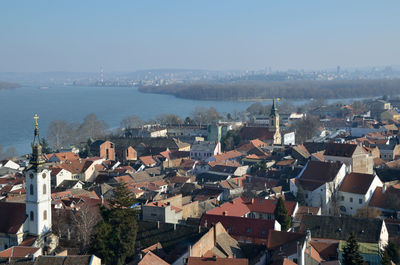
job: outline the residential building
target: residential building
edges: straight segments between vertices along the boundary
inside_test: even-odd
[[[367,205],[372,197],[374,192],[377,187],[382,187],[383,183],[382,183],[377,175],[354,173],[354,172],[346,175],[339,189],[338,197],[340,208],[341,213],[347,215],[355,215],[358,209],[362,208]]]
[[[217,155],[221,153],[221,146],[220,142],[219,142],[198,141],[193,143],[190,150],[190,159],[201,160],[203,161],[213,156]]]
[[[348,172],[352,172],[369,174],[373,174],[373,158],[369,154],[362,146],[354,144],[329,143],[326,148],[324,153],[324,157],[325,161],[340,162],[344,163],[348,168]]]
[[[331,162],[309,161],[297,177],[290,180],[290,191],[295,195],[297,195],[298,189],[301,186],[305,194],[306,205],[316,207],[321,207],[323,215],[333,211],[331,210],[332,196],[336,193],[342,182],[346,174],[346,166],[339,162]]]
[[[97,140],[90,145],[90,150],[93,155],[96,156],[103,158],[107,160],[112,160],[114,161],[116,157],[115,156],[115,148],[114,143],[111,142],[106,140]]]
[[[301,225],[300,226],[300,233],[309,230],[314,238],[328,239],[343,240],[347,240],[350,234],[353,234],[358,242],[371,243],[378,243],[381,250],[382,248],[387,245],[389,237],[388,231],[384,220],[380,219],[357,218],[348,216],[324,216],[311,215],[307,216],[303,216]]]

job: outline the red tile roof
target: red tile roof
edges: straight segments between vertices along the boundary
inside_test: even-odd
[[[146,166],[152,166],[156,164],[157,163],[152,156],[143,156],[139,157],[139,160]]]
[[[20,258],[27,257],[28,255],[32,255],[41,249],[36,247],[17,246],[14,246],[12,247],[7,249],[0,252],[0,257],[7,258],[13,257]]]
[[[220,222],[223,226],[229,235],[233,237],[237,240],[241,240],[246,241],[251,239],[253,243],[262,244],[266,244],[268,237],[268,231],[274,229],[274,220],[270,220],[250,218],[232,216],[214,215],[204,214],[201,219],[201,226],[211,227],[217,223]]]
[[[383,192],[383,187],[377,187],[371,199],[370,198],[369,206],[385,209],[389,209],[396,205],[396,207],[397,206],[395,210],[400,211],[400,206],[399,208],[398,203],[394,204],[393,202],[397,202],[400,201],[400,190],[392,187],[387,187],[385,192]]]
[[[53,157],[55,156],[56,157],[62,162],[65,162],[67,160],[75,160],[79,159],[79,155],[72,152],[61,152],[59,153],[54,153],[45,155],[45,157],[49,160]]]
[[[241,138],[241,139],[248,140],[253,140],[257,139],[262,140],[271,140],[273,137],[275,133],[276,132],[270,131],[269,130],[269,129],[265,127],[244,127],[240,130],[239,134]]]
[[[0,233],[13,234],[17,233],[26,220],[25,203],[16,203],[4,202],[0,202]]]
[[[237,258],[220,258],[218,257],[214,259],[215,258],[209,257],[190,257],[189,256],[187,265],[248,265],[248,261],[247,259]]]
[[[338,162],[333,163],[329,162],[313,161],[309,161],[306,166],[300,177],[296,179],[296,184],[302,186],[303,189],[308,190],[314,190],[327,182],[330,182],[335,179],[336,176],[341,168],[343,164]]]
[[[149,251],[138,264],[139,265],[168,265],[170,264],[163,260],[161,258],[154,254],[150,251]]]
[[[347,157],[352,157],[355,150],[356,150],[357,146],[356,144],[347,144],[333,143],[329,143],[326,148],[324,155],[332,156]]]
[[[264,213],[268,213],[273,214],[276,207],[277,200],[269,199],[255,198],[257,199],[247,199],[243,197],[239,197],[230,202],[228,202],[207,212],[207,214],[214,215],[220,215],[235,216],[240,217],[252,212]],[[285,205],[288,211],[288,215],[292,215],[296,206],[296,202],[285,201]]]
[[[365,195],[370,187],[375,177],[374,175],[368,174],[356,173],[352,172],[354,173],[347,174],[344,179],[340,187],[339,191]]]
[[[267,248],[271,250],[276,249],[290,242],[295,241],[300,241],[305,239],[306,235],[302,233],[298,233],[281,231],[270,230],[269,232],[268,239]]]

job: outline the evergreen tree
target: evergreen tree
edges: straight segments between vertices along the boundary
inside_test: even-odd
[[[391,262],[391,258],[389,256],[387,251],[384,251],[382,255],[382,257],[381,264],[384,265],[389,265],[393,264]]]
[[[41,138],[40,143],[42,147],[42,153],[47,154],[52,153],[52,151],[48,143],[45,138]]]
[[[384,254],[386,253],[390,260],[392,260],[395,264],[399,264],[400,260],[400,251],[398,245],[390,241],[389,241],[388,245],[386,245],[384,250]]]
[[[305,193],[304,189],[300,186],[299,186],[296,197],[296,201],[301,205],[305,205]]]
[[[281,226],[281,230],[283,231],[287,231],[290,227],[291,220],[286,207],[284,203],[284,200],[280,197],[277,202],[276,208],[275,208],[274,212],[275,220],[279,222]]]
[[[364,261],[359,251],[359,246],[357,241],[353,234],[351,234],[347,241],[345,246],[343,250],[343,264],[346,265],[362,265]]]
[[[97,224],[95,233],[92,239],[92,250],[95,255],[97,255],[104,260],[105,264],[121,265],[126,263],[126,259],[132,256],[135,251],[135,244],[137,231],[136,210],[129,208],[133,205],[134,201],[132,194],[128,189],[125,184],[118,184],[114,191],[114,195],[112,200],[110,200],[110,208],[101,207],[101,214],[104,219]]]

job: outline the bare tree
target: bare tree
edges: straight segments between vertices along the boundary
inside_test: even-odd
[[[367,218],[379,218],[381,214],[381,211],[376,208],[372,207],[369,207],[368,205],[365,205],[365,206],[357,210],[356,216],[358,217]]]
[[[296,122],[294,125],[294,129],[296,130],[296,142],[301,143],[302,143],[307,140],[310,139],[316,135],[317,130],[320,125],[318,118],[309,116],[306,117],[306,118]]]
[[[143,123],[144,122],[140,120],[138,116],[134,115],[127,117],[122,120],[121,123],[121,128],[126,129],[138,128],[142,127]]]
[[[339,216],[341,215],[340,208],[339,196],[338,192],[338,188],[335,184],[333,180],[332,182],[327,182],[326,185],[327,190],[326,191],[328,197],[329,195],[329,201],[327,201],[329,209],[331,215],[335,216]]]
[[[48,140],[54,148],[58,150],[71,144],[74,142],[74,130],[73,125],[63,120],[53,120],[48,128],[47,137]]]
[[[161,124],[170,125],[179,125],[183,124],[184,120],[183,122],[182,118],[177,115],[173,114],[161,114],[156,117],[157,122]]]
[[[221,119],[221,115],[219,114],[215,108],[211,107],[208,109],[207,109],[203,107],[196,107],[196,108],[192,113],[192,117],[196,124],[200,126],[207,124],[215,123],[216,122],[220,119]]]
[[[91,113],[85,117],[83,122],[79,127],[77,131],[80,138],[79,141],[84,141],[89,138],[93,138],[95,139],[100,137],[104,137],[108,128],[108,126],[104,121],[98,120],[97,116],[93,113]]]
[[[0,160],[3,159],[10,159],[16,156],[17,156],[17,151],[15,147],[14,146],[7,148],[3,153],[3,148],[0,144]]]
[[[85,203],[81,203],[78,210],[73,213],[71,217],[72,221],[72,224],[75,229],[76,233],[77,242],[80,242],[81,246],[81,251],[86,252],[89,246],[91,236],[94,230],[95,225],[97,224],[100,219],[100,215],[99,212],[98,207],[94,206],[90,206],[89,204]]]

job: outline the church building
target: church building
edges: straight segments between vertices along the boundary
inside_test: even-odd
[[[35,114],[35,118],[34,138],[32,144],[32,153],[29,165],[25,171],[26,193],[26,199],[24,203],[0,202],[0,251],[20,244],[39,247],[43,247],[49,243],[53,237],[51,233],[52,222],[51,211],[51,178],[49,169],[46,168],[42,153],[42,148],[39,137],[38,116]]]
[[[268,144],[275,145],[295,145],[295,133],[291,131],[281,131],[280,126],[280,119],[278,111],[275,100],[273,102],[270,113],[268,117],[268,125],[266,126],[267,122],[267,118],[265,115],[265,123],[261,124],[252,125],[243,127],[240,131],[240,136],[242,140],[246,141],[250,141],[256,139],[261,140]]]

